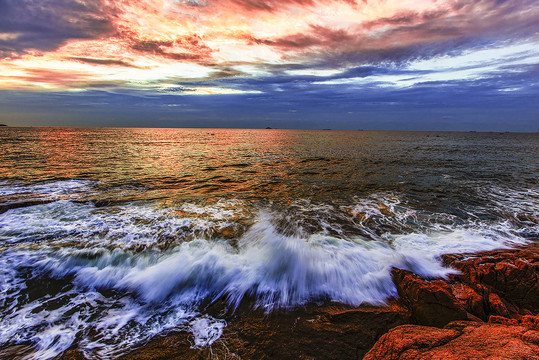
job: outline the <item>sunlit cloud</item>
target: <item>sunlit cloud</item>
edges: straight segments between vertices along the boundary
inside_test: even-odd
[[[315,81],[314,84],[337,85],[345,84],[370,87],[374,85],[384,87],[388,86],[399,87],[408,87],[423,83],[434,82],[445,84],[452,82],[473,81],[501,75],[510,72],[517,72],[526,71],[525,65],[539,64],[539,41],[537,42],[529,42],[498,48],[483,49],[475,51],[468,50],[453,56],[447,55],[412,61],[388,73],[381,73],[358,77],[346,77],[327,80]]]
[[[303,69],[289,69],[288,75],[328,76],[350,67],[383,61],[400,62],[420,59],[415,65],[417,70],[433,61],[440,66],[451,67],[463,61],[473,60],[452,51],[461,49],[463,42],[473,49],[474,39],[485,36],[493,48],[474,53],[477,61],[483,61],[490,53],[509,51],[491,39],[493,32],[499,34],[501,43],[515,37],[535,37],[539,11],[532,1],[500,2],[493,0],[473,2],[457,1],[336,1],[292,0],[283,1],[221,0],[195,1],[154,0],[136,1],[117,1],[99,0],[100,5],[66,0],[49,0],[36,11],[29,0],[7,1],[5,15],[21,15],[19,20],[8,19],[0,28],[0,39],[5,57],[0,63],[3,75],[0,85],[4,89],[25,87],[59,89],[93,87],[94,83],[123,82],[126,87],[146,86],[147,82],[175,80],[180,83],[195,78],[203,78],[232,67],[248,76],[266,75],[274,65],[303,64]],[[55,41],[42,43],[41,38],[47,30]]]
[[[511,94],[533,94],[536,90],[539,56],[539,7],[534,0],[499,1],[495,0],[367,0],[95,0],[43,0],[38,7],[34,0],[7,0],[0,3],[0,91],[77,94],[98,92],[146,97],[207,95],[202,98],[257,96],[271,103],[274,96],[285,93],[296,110],[310,106],[312,101],[337,97],[330,106],[346,108],[341,102],[369,96],[358,92],[366,91],[391,98],[394,90],[415,89],[418,98],[431,96],[419,93],[432,84],[448,91],[456,84],[478,94],[484,93],[482,99]],[[285,114],[302,114],[286,108]]]

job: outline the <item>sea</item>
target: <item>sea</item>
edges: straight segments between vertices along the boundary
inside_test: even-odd
[[[0,127],[0,349],[24,344],[25,352],[20,358],[47,360],[75,346],[90,359],[112,359],[146,343],[151,337],[171,331],[192,332],[193,347],[209,346],[221,336],[228,322],[205,312],[212,303],[223,300],[232,311],[245,301],[269,314],[327,301],[351,305],[380,304],[397,295],[390,273],[392,267],[407,269],[428,278],[444,277],[455,271],[442,265],[440,255],[514,247],[539,240],[539,133],[411,132],[308,130],[189,129]]]

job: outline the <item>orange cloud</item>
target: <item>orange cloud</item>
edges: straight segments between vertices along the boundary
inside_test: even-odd
[[[300,0],[102,0],[97,4],[81,0],[76,7],[70,0],[49,0],[50,9],[37,12],[36,19],[27,14],[24,22],[10,22],[0,27],[0,55],[5,54],[0,61],[0,88],[38,87],[49,89],[81,88],[110,83],[131,87],[144,87],[190,81],[194,79],[214,79],[220,76],[254,76],[265,66],[331,63],[333,67],[356,66],[366,62],[394,60],[428,56],[418,48],[427,47],[435,53],[444,42],[459,43],[478,36],[502,35],[512,37],[528,31],[532,36],[539,22],[539,12],[531,0],[521,0],[502,2],[494,0],[465,1],[405,0],[360,1]],[[55,40],[39,46],[39,29],[50,31]],[[28,6],[28,0],[8,1],[14,14]],[[48,20],[54,25],[40,24]],[[244,65],[258,68],[239,68]]]

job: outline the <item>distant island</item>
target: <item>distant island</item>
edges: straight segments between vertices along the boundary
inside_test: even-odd
[[[0,124],[0,128],[2,126],[9,126],[5,124]]]

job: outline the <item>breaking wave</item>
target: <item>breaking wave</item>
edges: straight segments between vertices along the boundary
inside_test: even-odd
[[[179,211],[132,205],[103,211],[90,205],[63,201],[11,210],[0,216],[0,237],[17,245],[6,249],[0,255],[0,281],[2,288],[0,298],[2,330],[0,334],[0,344],[33,343],[36,349],[31,358],[50,359],[75,344],[90,358],[108,358],[116,356],[157,334],[176,329],[191,331],[194,335],[194,346],[205,346],[218,339],[227,323],[204,314],[204,306],[222,298],[234,310],[246,297],[257,307],[269,311],[299,306],[313,301],[328,300],[353,305],[382,303],[396,294],[390,273],[392,267],[408,269],[426,277],[442,277],[454,271],[441,265],[440,255],[446,253],[472,252],[506,247],[525,242],[508,222],[485,224],[473,222],[465,226],[433,226],[428,230],[392,233],[388,232],[371,238],[359,235],[345,236],[338,225],[333,232],[324,230],[309,234],[302,231],[290,233],[279,228],[281,215],[262,210],[244,233],[233,240],[209,236],[202,229],[231,225],[237,215],[237,203],[225,203],[204,207],[189,204],[181,206],[183,217],[170,215]],[[412,209],[391,210],[390,199],[382,207],[364,202],[352,207],[351,216],[361,215],[362,222],[379,217],[399,218],[406,223]],[[167,235],[186,233],[188,228],[191,236],[178,238],[165,250],[151,246]],[[390,211],[401,211],[401,216],[391,215]],[[304,210],[310,212],[313,208],[303,204]]]

